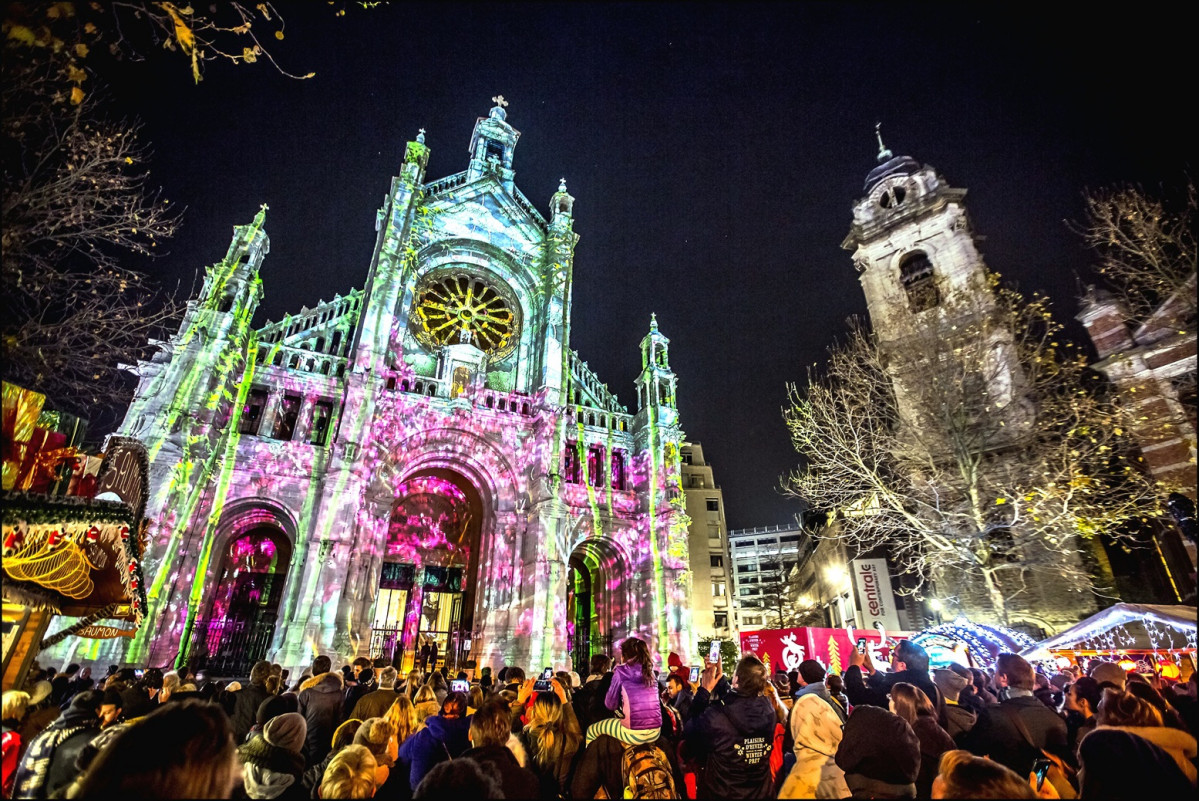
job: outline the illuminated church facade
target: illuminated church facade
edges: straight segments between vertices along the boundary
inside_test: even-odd
[[[143,440],[151,453],[152,494],[146,562],[149,608],[145,624],[124,651],[127,663],[157,665],[186,661],[221,675],[243,675],[258,657],[300,668],[317,655],[383,657],[405,669],[430,645],[451,665],[581,668],[592,652],[608,652],[628,635],[644,637],[658,655],[692,653],[687,525],[679,462],[682,439],[668,341],[653,320],[642,342],[636,411],[630,413],[569,346],[574,255],[573,201],[563,182],[552,196],[548,221],[514,184],[513,156],[518,137],[501,98],[474,127],[466,170],[429,182],[424,132],[407,145],[404,162],[376,216],[377,240],[364,287],[258,328],[250,324],[263,293],[259,269],[269,250],[264,208],[249,225],[236,226],[226,257],[208,268],[202,292],[190,302],[179,332],[136,368],[140,386],[119,433]]]

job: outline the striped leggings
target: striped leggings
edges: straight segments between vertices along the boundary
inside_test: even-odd
[[[636,745],[655,742],[660,737],[660,728],[644,729],[639,730],[627,728],[619,718],[609,718],[597,722],[588,727],[586,735],[586,745],[590,745],[595,738],[601,735],[609,735],[629,745]]]

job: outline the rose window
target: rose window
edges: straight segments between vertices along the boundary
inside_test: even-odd
[[[433,348],[453,344],[472,344],[493,357],[507,355],[514,347],[519,326],[515,301],[510,292],[476,275],[453,272],[428,275],[417,288],[413,326],[418,339],[427,347]]]

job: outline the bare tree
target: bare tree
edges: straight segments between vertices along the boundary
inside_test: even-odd
[[[855,322],[846,341],[832,349],[826,372],[811,371],[806,387],[790,386],[790,406],[783,412],[794,443],[806,463],[785,481],[785,487],[814,507],[845,512],[834,536],[859,553],[885,546],[899,571],[914,578],[908,592],[920,592],[930,580],[939,590],[980,586],[994,619],[1007,622],[1009,603],[1025,592],[1027,579],[1036,574],[1091,591],[1084,541],[1102,532],[1117,536],[1127,519],[1159,513],[1156,487],[1139,469],[1126,436],[1126,412],[1104,393],[1102,380],[1087,370],[1085,357],[1063,341],[1043,296],[1027,300],[1013,290],[1000,289],[992,277],[992,292],[970,307],[941,307],[906,338],[884,343]]]
[[[1089,191],[1085,195],[1086,210],[1084,222],[1069,225],[1099,257],[1098,271],[1121,293],[1125,308],[1134,324],[1142,323],[1166,301],[1173,298],[1178,316],[1193,318],[1196,308],[1194,281],[1198,260],[1196,242],[1196,222],[1199,217],[1199,201],[1193,181],[1187,181],[1183,198],[1172,204],[1151,196],[1140,187],[1128,186]]]
[[[159,241],[173,234],[179,217],[148,182],[147,155],[134,124],[104,119],[90,95],[73,104],[61,90],[62,59],[31,62],[8,58],[3,89],[3,255],[2,259],[4,372],[6,378],[49,395],[56,407],[92,418],[125,402],[130,388],[118,365],[143,357],[147,339],[158,336],[177,310],[169,299],[160,298],[142,275],[122,265],[122,256],[154,254]]]

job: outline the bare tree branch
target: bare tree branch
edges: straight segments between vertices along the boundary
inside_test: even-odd
[[[173,300],[159,296],[142,275],[123,265],[129,254],[154,256],[159,241],[174,234],[179,215],[148,182],[147,152],[139,142],[137,125],[103,119],[91,94],[73,103],[61,93],[62,58],[39,63],[6,58],[6,79],[3,86],[3,255],[0,270],[4,288],[2,331],[7,379],[47,394],[56,406],[94,420],[116,410],[128,400],[130,385],[119,367],[145,357],[147,340],[162,336],[166,325],[178,315]]]
[[[1174,298],[1180,316],[1194,316],[1196,310],[1194,290],[1186,288],[1197,269],[1196,224],[1199,201],[1193,181],[1187,181],[1184,198],[1172,205],[1150,196],[1141,187],[1129,186],[1089,191],[1084,195],[1086,209],[1084,222],[1067,223],[1098,256],[1098,271],[1120,292],[1132,324],[1141,324],[1168,299]]]
[[[1159,514],[1157,485],[1142,474],[1128,436],[1128,413],[1104,393],[1102,381],[1086,369],[1085,356],[1063,341],[1044,297],[1024,298],[992,281],[993,292],[969,307],[942,307],[925,325],[901,341],[881,342],[859,323],[853,323],[847,341],[833,348],[824,373],[810,372],[806,387],[792,386],[784,418],[805,464],[784,482],[785,489],[815,508],[841,512],[842,521],[831,533],[859,554],[884,546],[898,570],[916,580],[909,592],[919,592],[932,580],[943,595],[949,585],[984,585],[995,618],[1006,621],[1008,602],[1024,592],[1026,580],[1036,573],[1091,590],[1084,540],[1103,533],[1118,537],[1128,519]]]

